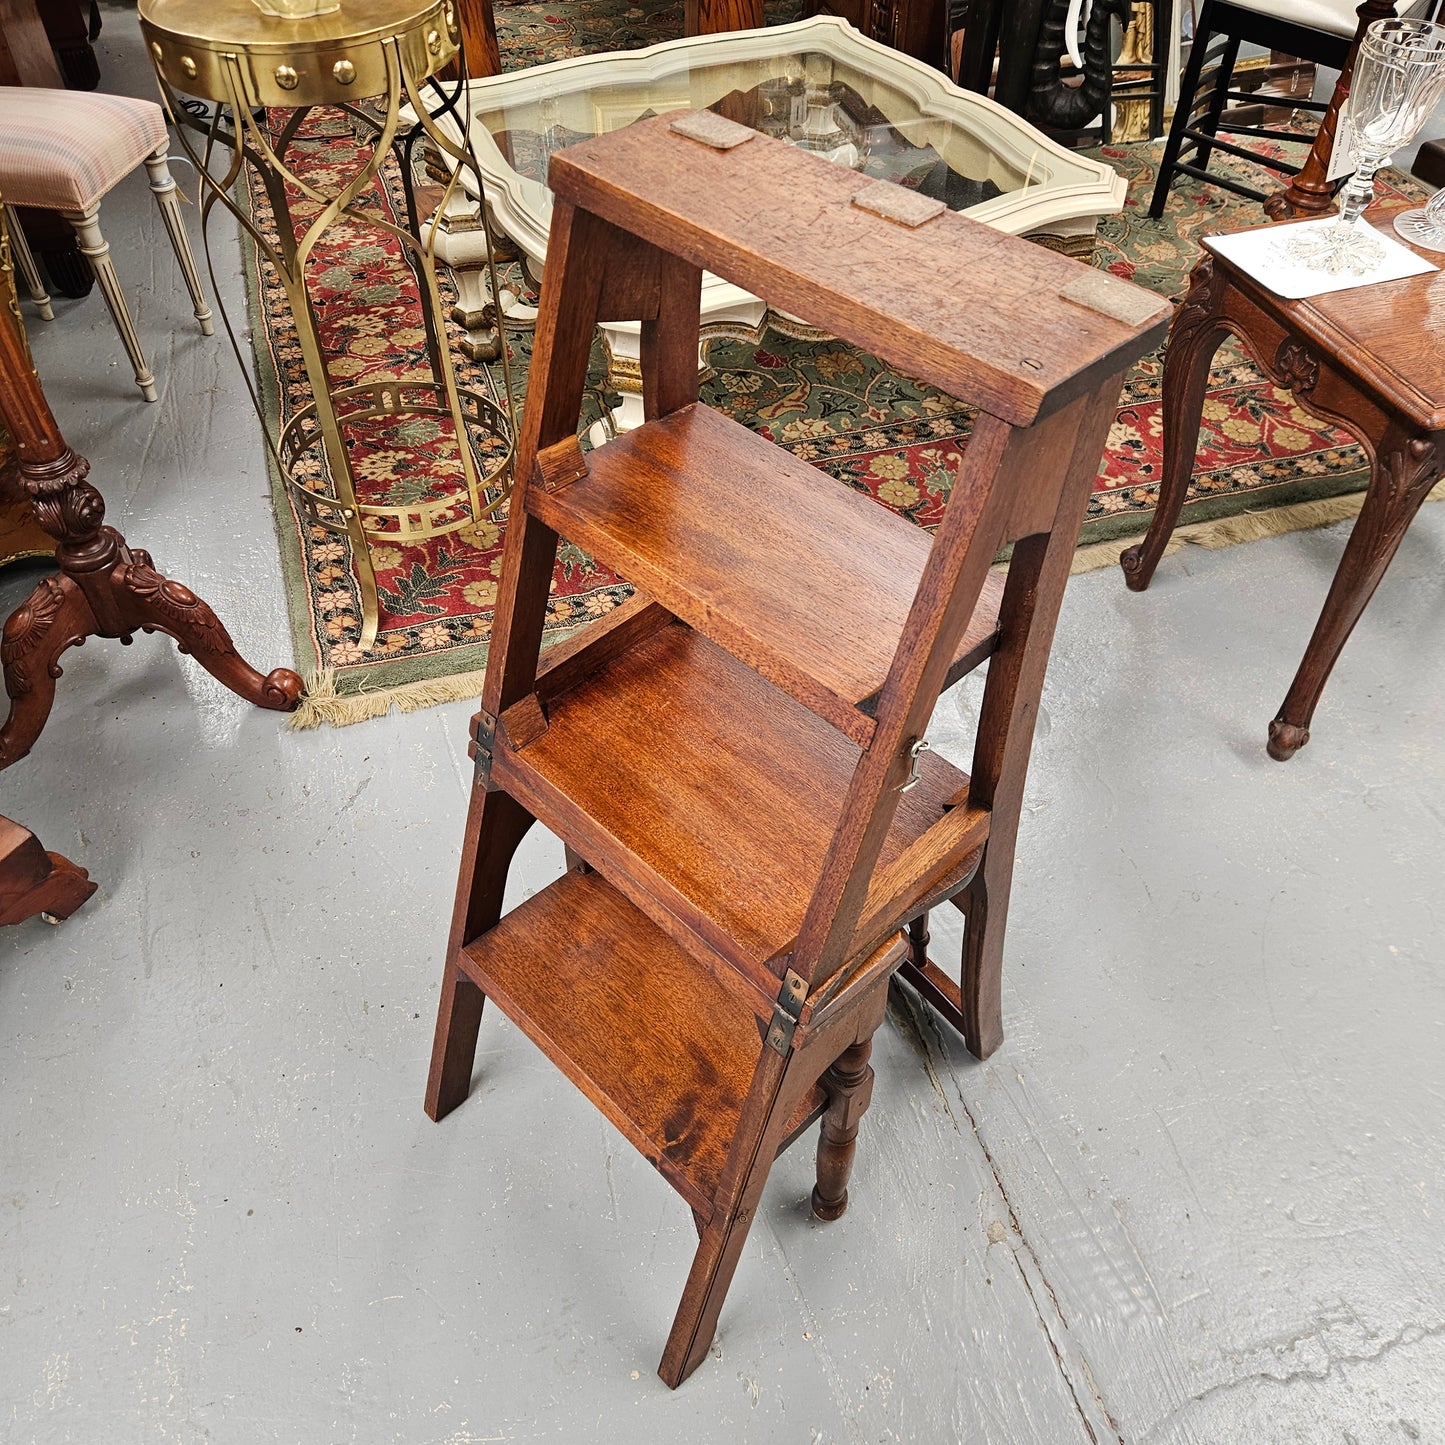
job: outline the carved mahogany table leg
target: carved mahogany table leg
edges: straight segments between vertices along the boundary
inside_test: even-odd
[[[1344,645],[1389,566],[1413,518],[1445,468],[1445,436],[1409,436],[1393,427],[1379,447],[1364,504],[1349,538],[1319,618],[1299,668],[1276,718],[1269,724],[1269,756],[1284,762],[1309,741],[1310,722],[1322,690]]]
[[[264,676],[243,660],[213,610],[186,587],[157,573],[145,551],[129,548],[120,533],[104,524],[104,501],[87,479],[89,463],[66,446],[23,347],[18,325],[12,323],[13,291],[0,282],[0,418],[14,436],[19,450],[19,478],[41,528],[57,541],[58,578],[46,578],[5,624],[0,654],[11,710],[0,734],[0,769],[24,756],[40,734],[53,703],[60,653],[94,635],[129,642],[135,630],[166,633],[229,689],[257,706],[284,711],[296,707],[303,684],[295,672],[281,667]]]
[[[1223,287],[1217,278],[1213,258],[1207,255],[1195,266],[1186,297],[1172,321],[1165,353],[1163,385],[1163,472],[1155,512],[1143,542],[1126,550],[1119,558],[1127,586],[1134,591],[1146,590],[1176,524],[1192,478],[1202,412],[1212,358],[1227,333],[1220,316]]]
[[[852,1044],[823,1075],[822,1082],[829,1095],[829,1104],[821,1122],[817,1156],[817,1181],[811,1195],[811,1208],[816,1217],[824,1221],[835,1221],[847,1210],[848,1184],[853,1165],[860,1122],[871,1101],[874,1073],[869,1063],[873,1041],[870,1036]]]
[[[8,818],[0,817],[0,925],[17,924],[39,914],[54,922],[65,920],[96,891],[97,885],[89,879],[87,872],[60,855],[47,852],[33,834]]]

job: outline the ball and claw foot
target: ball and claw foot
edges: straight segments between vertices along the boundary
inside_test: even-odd
[[[1287,761],[1309,741],[1310,734],[1308,729],[1287,722],[1281,718],[1277,718],[1269,724],[1269,740],[1266,749],[1272,758],[1279,761]]]

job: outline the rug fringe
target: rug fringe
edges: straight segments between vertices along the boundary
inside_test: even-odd
[[[1361,491],[1321,500],[1298,503],[1257,512],[1247,511],[1230,517],[1183,526],[1176,529],[1165,549],[1164,556],[1168,556],[1188,545],[1217,549],[1297,531],[1319,528],[1358,515],[1366,494]],[[1141,539],[1135,535],[1083,546],[1076,550],[1070,569],[1071,576],[1115,565],[1121,555]],[[1429,495],[1427,501],[1445,501],[1445,482],[1440,482]]]
[[[342,727],[384,716],[395,708],[404,714],[451,702],[477,700],[480,695],[485,672],[479,670],[347,695],[338,694],[335,683],[336,670],[327,668],[308,676],[300,705],[287,721],[290,728],[300,730],[315,728],[323,724]]]

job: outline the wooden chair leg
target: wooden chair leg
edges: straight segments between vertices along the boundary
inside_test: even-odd
[[[204,294],[180,207],[177,186],[169,171],[167,163],[168,144],[163,142],[145,162],[150,186],[165,225],[174,253],[179,264],[203,335],[214,335],[212,313]]]
[[[154,375],[147,362],[121,289],[110,255],[110,248],[98,226],[98,203],[82,212],[67,212],[65,218],[75,231],[80,248],[90,265],[132,366],[137,384],[146,402],[156,402],[158,398]]]
[[[17,269],[42,319],[53,322],[54,316],[50,298],[44,287],[39,271],[15,211],[12,207],[5,206],[6,229]]]
[[[822,1082],[829,1095],[829,1104],[821,1122],[817,1156],[817,1181],[811,1195],[811,1207],[815,1216],[824,1221],[834,1221],[847,1210],[848,1184],[853,1165],[860,1122],[871,1101],[874,1073],[869,1063],[873,1041],[870,1036],[851,1045],[823,1075]]]

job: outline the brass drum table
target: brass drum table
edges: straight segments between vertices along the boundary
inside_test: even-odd
[[[1122,210],[1127,184],[1109,165],[1064,148],[988,97],[961,90],[936,69],[867,38],[836,16],[822,15],[796,23],[731,33],[694,36],[635,51],[582,56],[475,81],[470,85],[471,137],[492,220],[519,248],[534,279],[542,276],[554,200],[545,182],[550,157],[572,145],[657,113],[705,108],[872,177],[898,182],[995,229],[1082,257],[1091,253],[1098,218]],[[756,296],[708,272],[700,289],[704,333],[756,337],[768,310]],[[625,431],[641,423],[640,328],[636,323],[603,323],[610,360],[609,387],[623,396],[616,424]],[[809,242],[807,218],[799,215],[799,245]],[[789,319],[774,311],[768,319],[789,331]],[[887,294],[889,277],[878,274],[878,292]],[[473,182],[464,174],[461,185],[474,195]],[[479,315],[482,297],[470,305]]]
[[[468,148],[438,131],[429,114],[448,98],[427,85],[459,54],[460,36],[453,0],[348,0],[328,13],[293,19],[263,12],[253,0],[140,0],[141,24],[176,131],[204,181],[203,225],[218,202],[235,216],[275,271],[287,296],[314,400],[291,416],[273,438],[255,391],[251,393],[287,489],[303,519],[348,539],[360,594],[363,650],[374,645],[379,627],[379,598],[368,538],[403,546],[470,527],[504,502],[511,456],[509,407],[458,386],[445,338],[433,253],[418,237],[390,223],[364,202],[400,130],[419,124],[464,175]],[[417,277],[429,344],[430,376],[370,377],[359,385],[333,385],[307,285],[307,264],[325,232],[342,225],[398,244]],[[456,442],[457,475],[403,506],[358,500],[348,444],[361,428],[372,442],[421,416],[449,428]],[[353,174],[311,178],[293,161],[292,147],[314,107],[338,107],[372,146]],[[266,236],[230,194],[247,164],[261,177],[276,221],[275,238]],[[186,109],[181,94],[208,101],[203,119]],[[224,158],[224,174],[209,164],[218,152]]]

